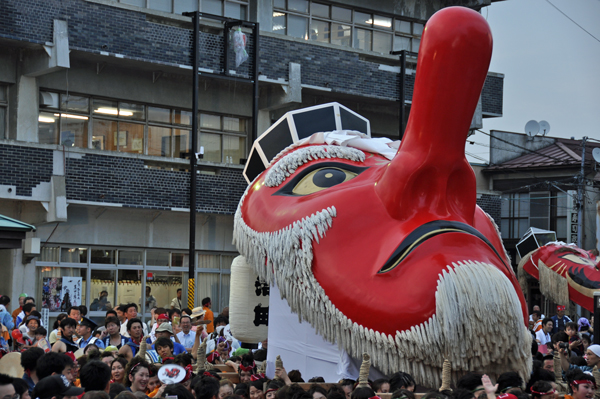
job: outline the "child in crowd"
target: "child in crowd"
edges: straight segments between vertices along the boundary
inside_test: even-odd
[[[567,322],[565,333],[569,336],[569,349],[574,352],[578,356],[583,356],[584,348],[580,337],[578,333],[578,326],[576,322]]]

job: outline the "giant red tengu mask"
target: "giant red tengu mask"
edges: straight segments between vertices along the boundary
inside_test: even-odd
[[[382,155],[364,150],[365,145],[333,145],[319,133],[280,152],[253,181],[241,199],[235,218],[234,241],[238,249],[261,278],[276,284],[293,311],[312,324],[325,339],[337,343],[356,358],[363,352],[371,353],[374,366],[387,373],[401,370],[412,374],[417,382],[433,387],[440,386],[443,358],[450,360],[455,380],[468,369],[495,375],[514,369],[526,377],[530,374],[530,336],[527,331],[525,301],[493,221],[476,204],[475,176],[464,155],[464,145],[491,58],[492,37],[486,20],[470,9],[452,6],[433,15],[425,27],[420,49],[410,118],[400,148],[391,162]],[[256,142],[248,164],[252,164],[257,144],[269,144],[262,135]],[[295,123],[315,123],[309,118],[294,118]]]

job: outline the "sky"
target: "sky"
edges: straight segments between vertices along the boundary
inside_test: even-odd
[[[580,139],[584,136],[600,140],[600,0],[507,0],[496,2],[482,9],[482,14],[491,26],[494,42],[490,71],[504,74],[503,116],[498,118],[487,118],[483,120],[483,131],[498,130],[525,133],[525,125],[529,120],[546,121],[551,125],[548,136]],[[477,144],[465,144],[469,162],[483,163],[472,155],[489,160],[489,137],[479,132],[467,139]],[[576,22],[570,21],[561,11]]]

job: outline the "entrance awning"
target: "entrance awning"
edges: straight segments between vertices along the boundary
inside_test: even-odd
[[[26,238],[26,233],[30,231],[35,231],[35,226],[8,217],[0,214],[0,249],[17,249],[22,247],[22,240]]]

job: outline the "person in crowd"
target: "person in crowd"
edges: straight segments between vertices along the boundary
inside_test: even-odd
[[[173,341],[173,354],[178,355],[181,353],[188,353],[185,347],[179,343],[177,337],[173,335],[173,331],[171,325],[168,323],[162,323],[158,329],[156,330],[156,334],[157,340],[163,337]],[[154,346],[153,344],[153,349],[155,349]]]
[[[2,398],[6,398],[10,399],[15,397],[14,396],[16,392],[13,385],[13,381],[14,379],[8,375],[0,373],[0,397]]]
[[[140,344],[143,337],[143,324],[140,319],[133,318],[127,321],[127,330],[130,340],[124,345],[119,349],[118,354],[125,357],[127,360],[131,360],[136,354],[139,350]]]
[[[21,325],[33,311],[36,311],[36,307],[34,303],[30,302],[28,302],[24,304],[23,309],[23,317],[19,317],[21,316],[20,314],[18,318],[17,316],[17,323],[16,325],[17,327]]]
[[[84,394],[85,390],[71,385],[68,380],[64,375],[53,375],[40,380],[33,392],[32,397],[38,399],[77,399],[78,396]]]
[[[80,315],[83,317],[87,316],[88,310],[86,306],[85,305],[81,305],[79,306],[78,306],[80,310]]]
[[[45,352],[40,348],[31,348],[21,353],[20,363],[24,370],[24,375],[23,373],[22,379],[26,381],[28,385],[28,389],[30,394],[32,393],[33,389],[39,380],[37,373],[37,363],[39,359],[43,356]]]
[[[23,334],[22,336],[24,344],[21,350],[25,350],[29,348],[37,346],[37,340],[35,332],[40,325],[40,320],[41,314],[36,311],[32,311],[26,318],[19,329]]]
[[[128,362],[125,372],[126,378],[126,385],[132,393],[140,392],[145,395],[146,390],[149,379],[150,378],[149,371],[150,366],[145,360],[138,357],[136,357]]]
[[[398,372],[391,375],[389,379],[390,383],[390,391],[395,391],[399,389],[405,389],[412,392],[415,388],[416,383],[411,375],[407,373],[403,372]],[[342,388],[344,387],[342,384]]]
[[[560,331],[565,331],[567,322],[568,323],[573,321],[569,317],[565,315],[565,311],[566,307],[559,305],[557,307],[557,311],[556,315],[552,316],[551,318],[553,322],[553,328],[551,332],[552,335]]]
[[[108,335],[101,340],[105,348],[109,346],[113,346],[119,349],[130,339],[121,335],[120,332],[120,323],[117,317],[111,315],[105,318],[105,327]]]
[[[13,381],[13,385],[15,389],[15,393],[20,396],[18,397],[21,399],[31,399],[30,393],[28,389],[28,383],[24,380],[21,378],[14,378]]]
[[[54,323],[53,327],[53,331],[51,332],[48,340],[50,344],[51,345],[61,338],[61,334],[59,329],[60,323],[61,321],[67,317],[67,313],[61,313],[57,316],[57,320]]]
[[[589,399],[593,397],[596,389],[596,383],[595,379],[591,373],[586,373],[581,370],[575,369],[567,372],[566,377],[570,391],[570,395],[565,395],[565,399]]]
[[[77,334],[82,337],[76,342],[80,348],[86,348],[88,345],[93,344],[98,348],[103,350],[105,347],[104,343],[99,339],[95,337],[92,333],[98,326],[95,322],[88,318],[84,316],[81,321],[77,328],[78,329]]]
[[[67,313],[68,317],[74,320],[78,323],[80,322],[81,318],[81,310],[79,306],[71,306],[67,311]]]
[[[161,383],[158,377],[159,366],[150,363],[149,368],[149,375],[150,377],[147,385],[146,392],[147,396],[151,398],[156,397],[161,387]]]
[[[111,371],[108,365],[98,360],[93,360],[88,362],[81,368],[79,373],[81,386],[86,392],[93,391],[102,391],[109,392],[109,382],[111,378]]]
[[[114,309],[116,313],[116,316],[119,320],[121,324],[121,327],[124,323],[125,325],[127,321],[125,306],[127,306],[124,304],[122,304],[120,305]]]
[[[183,289],[179,288],[176,293],[176,297],[172,299],[171,304],[171,309],[176,309],[174,308],[181,309],[182,309],[182,290]]]
[[[15,320],[15,325],[20,325],[21,323],[25,318],[25,317],[29,314],[25,312],[25,305],[29,304],[33,304],[33,308],[35,308],[35,299],[32,297],[26,297],[23,301],[23,309],[17,316]],[[31,307],[27,308],[29,313],[31,311]]]
[[[552,319],[548,318],[547,318],[542,321],[542,329],[536,333],[536,341],[537,341],[539,345],[546,345],[551,342],[551,332],[553,328],[554,323]]]
[[[151,293],[151,288],[150,286],[146,286],[145,303],[145,307],[146,311],[148,311],[153,308],[156,307],[156,303],[157,303],[156,299]],[[138,303],[139,301],[139,305],[141,308],[142,302],[142,298],[140,297]]]
[[[139,320],[137,317],[138,311],[138,306],[134,303],[130,303],[121,307],[127,319],[127,324],[122,324],[120,332],[121,335],[128,338],[130,337],[128,332],[129,328],[128,327],[129,321],[134,319]],[[143,335],[144,336],[148,335],[148,331],[146,325],[142,323]]]
[[[109,309],[111,310],[107,310],[105,314],[105,319],[112,316],[118,319],[117,311],[114,309]]]
[[[554,366],[554,357],[551,355],[546,355],[543,357],[542,368],[554,374],[555,371]]]
[[[105,349],[105,350],[100,353],[100,361],[101,361],[109,366],[109,369],[112,362],[115,359],[116,351],[110,351]]]
[[[113,383],[125,384],[125,369],[127,365],[127,360],[123,357],[117,357],[112,361],[111,365],[111,376],[112,378],[110,382]]]
[[[567,357],[565,348],[559,348],[559,353],[561,364],[561,368],[566,372],[570,370],[579,369],[585,372],[592,372],[594,366],[600,365],[600,345],[593,344],[589,346],[587,350],[585,359],[587,364],[581,366],[570,363]]]
[[[90,310],[93,311],[106,311],[110,305],[110,303],[108,300],[108,293],[106,290],[102,290],[99,295],[99,298],[95,298],[91,304],[90,305]]]
[[[164,337],[160,337],[154,343],[153,347],[161,358],[163,363],[166,364],[167,360],[174,361],[173,348],[173,342],[168,338]]]
[[[15,308],[13,312],[12,311],[13,322],[16,323],[17,316],[21,313],[24,303],[25,298],[26,298],[29,296],[25,293],[21,293],[18,298],[18,301],[19,307]]]
[[[61,374],[68,378],[70,382],[73,378],[74,368],[75,366],[74,359],[63,353],[50,352],[45,354],[38,359],[36,366],[36,372],[38,380],[42,380],[44,378],[56,374]]]
[[[524,384],[523,380],[518,373],[514,372],[505,372],[498,377],[497,382],[498,385],[497,392],[503,394],[508,393],[516,395],[523,392]]]
[[[153,341],[157,340],[156,339],[156,330],[161,324],[170,322],[170,318],[165,308],[157,308],[157,311],[162,312],[157,314],[156,315],[156,323],[153,324],[151,330],[150,335],[150,339]]]
[[[230,380],[226,379],[222,379],[219,383],[220,386],[218,395],[218,399],[224,399],[234,394],[234,388],[233,384]]]
[[[193,387],[197,399],[217,399],[220,387],[218,380],[214,378],[206,376],[202,376],[199,380]]]
[[[180,323],[181,331],[176,335],[180,343],[185,347],[186,351],[191,352],[194,344],[196,333],[192,329],[192,323],[191,318],[187,315],[183,315],[185,316],[181,316]]]
[[[257,370],[255,361],[253,355],[250,353],[243,355],[240,364],[238,367],[239,382],[244,383],[250,383],[252,375],[256,374]],[[284,381],[287,385],[291,385],[291,380],[289,384],[286,379],[287,375],[285,368],[281,367],[277,367],[275,371],[276,376]]]
[[[534,383],[530,390],[531,394],[531,399],[554,399],[556,391],[552,385],[550,381],[543,381],[541,380]]]
[[[584,354],[586,350],[587,352],[587,348],[592,344],[592,338],[587,334],[581,334],[581,340],[584,350]]]
[[[388,379],[387,379],[381,378],[383,379],[378,379],[374,381],[373,380],[372,386],[373,390],[377,393],[389,393],[390,391],[390,384]]]
[[[214,321],[211,323],[207,324],[206,329],[206,330],[208,334],[213,333],[216,327],[215,324],[214,319],[214,315],[211,309],[212,307],[212,302],[210,297],[203,298],[201,303],[204,311],[205,311],[204,319],[210,321]],[[225,325],[227,324],[229,323],[225,323]]]
[[[77,322],[72,317],[67,317],[62,320],[60,324],[60,328],[61,338],[52,345],[52,352],[64,353],[69,352],[76,352],[79,348],[79,346],[73,342],[72,338],[74,333],[77,326]]]

